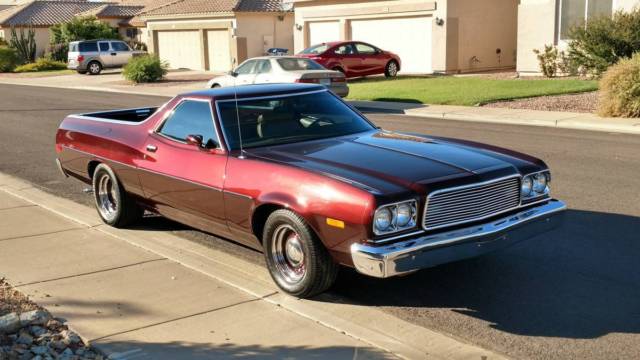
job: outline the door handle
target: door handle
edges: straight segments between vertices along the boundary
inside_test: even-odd
[[[117,56],[117,53],[111,53],[111,56]]]
[[[156,152],[157,150],[157,146],[153,145],[147,145],[146,148],[147,151],[150,152]]]

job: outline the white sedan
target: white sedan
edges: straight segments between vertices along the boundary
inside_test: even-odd
[[[345,76],[340,72],[325,69],[323,66],[312,60],[303,58],[280,56],[267,56],[254,58],[247,60],[241,64],[231,73],[213,78],[208,84],[208,88],[225,87],[240,85],[258,84],[279,83],[315,83],[324,85],[339,96],[344,97],[348,95],[349,90]]]

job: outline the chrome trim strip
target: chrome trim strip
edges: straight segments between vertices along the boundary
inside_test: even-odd
[[[479,218],[451,223],[434,227],[426,227],[426,217],[430,199],[437,194],[461,190],[469,188],[478,187],[516,178],[520,179],[520,185],[522,180],[522,176],[518,174],[516,175],[511,175],[478,183],[470,184],[437,190],[431,193],[427,196],[422,216],[422,228],[426,231],[430,231],[448,227],[460,225],[472,222],[485,220],[495,216],[521,208],[521,200],[519,201],[517,206],[495,213]],[[520,186],[519,186],[518,190],[520,190]]]
[[[566,210],[566,206],[563,202],[556,200],[550,200],[547,204],[532,208],[510,216],[487,223],[451,231],[422,237],[388,245],[378,246],[356,243],[351,246],[351,253],[355,268],[359,272],[369,276],[384,278],[415,271],[432,266],[434,258],[428,252],[443,247],[462,245],[471,241],[479,245],[485,242],[499,241],[503,237],[518,241],[536,235],[532,231],[539,228],[527,228],[527,225],[540,225],[545,232],[554,226],[552,218]],[[470,256],[463,251],[459,254],[460,258],[465,258]],[[452,261],[450,257],[446,261]]]

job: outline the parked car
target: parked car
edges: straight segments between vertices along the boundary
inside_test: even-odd
[[[513,151],[468,141],[384,131],[323,86],[304,84],[275,84],[206,90],[179,95],[161,107],[70,115],[61,124],[56,137],[57,162],[61,172],[92,185],[98,214],[106,224],[121,228],[141,219],[144,209],[263,251],[271,275],[283,291],[301,297],[313,296],[332,286],[340,265],[351,266],[367,276],[385,278],[483,254],[547,232],[561,224],[565,204],[549,196],[550,171],[542,160]]]
[[[372,75],[383,74],[388,77],[396,77],[401,68],[401,61],[399,56],[391,52],[382,50],[370,44],[356,41],[349,41],[345,42],[332,42],[324,43],[312,46],[302,51],[297,56],[311,59],[319,63],[328,69],[339,71],[345,74],[347,78],[367,76]]]
[[[69,43],[68,64],[68,68],[76,71],[81,74],[99,75],[103,69],[110,68],[117,68],[122,67],[127,64],[132,57],[147,54],[143,51],[132,50],[126,42],[117,40],[93,40],[89,41],[77,41]]]
[[[287,56],[269,56],[253,58],[245,61],[236,69],[228,74],[216,77],[209,81],[207,88],[226,87],[240,85],[284,83],[314,83],[324,85],[339,96],[344,97],[348,96],[349,90],[345,76],[341,72],[328,70],[321,65],[309,59]]]

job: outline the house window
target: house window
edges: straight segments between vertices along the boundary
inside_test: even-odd
[[[601,15],[611,15],[613,6],[612,5],[613,0],[560,0],[560,15],[559,19],[560,23],[559,27],[560,31],[560,40],[568,40],[570,30],[573,26],[585,23],[591,18]]]
[[[137,37],[138,33],[138,28],[127,28],[126,31],[126,36],[131,39],[135,39]]]

